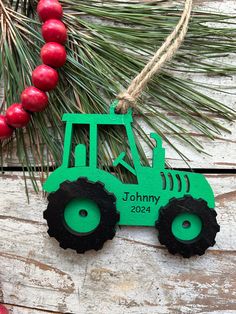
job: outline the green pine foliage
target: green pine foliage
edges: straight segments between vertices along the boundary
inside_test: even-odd
[[[40,166],[42,170],[47,170],[50,165],[57,167],[61,162],[64,129],[61,119],[64,112],[83,113],[103,113],[108,111],[109,105],[121,91],[125,90],[131,81],[143,67],[176,25],[182,12],[182,6],[174,5],[172,1],[152,1],[148,2],[109,0],[63,0],[64,21],[68,28],[69,38],[67,44],[68,59],[66,64],[60,71],[60,82],[55,90],[50,93],[50,104],[43,113],[34,114],[31,122],[26,129],[17,130],[13,140],[2,142],[2,162],[10,157],[16,144],[17,155],[23,167],[27,168],[37,190],[34,178],[36,166]],[[227,131],[213,117],[219,117],[232,121],[235,117],[235,111],[203,93],[205,89],[218,90],[218,86],[203,86],[199,83],[188,80],[181,73],[200,73],[212,76],[230,75],[236,73],[236,66],[225,64],[221,58],[235,53],[236,35],[235,17],[201,10],[195,9],[192,16],[187,37],[172,62],[168,63],[161,73],[154,78],[139,101],[133,116],[138,117],[135,125],[138,136],[148,145],[152,144],[139,124],[141,120],[162,136],[164,140],[171,145],[174,136],[201,152],[203,148],[183,125],[189,124],[196,131],[212,140],[223,131]],[[14,102],[18,102],[22,90],[31,84],[31,72],[40,62],[40,49],[44,43],[40,33],[41,25],[35,13],[37,1],[29,0],[0,0],[1,23],[0,28],[0,80],[3,84],[4,93],[1,108],[2,113]],[[102,130],[103,144],[99,149],[99,160],[105,167],[111,165],[111,158],[119,154],[124,143],[124,135],[117,130],[109,130],[109,137],[106,130]],[[138,145],[143,162],[147,162],[142,145]],[[175,117],[186,123],[177,123]],[[178,153],[184,158],[183,153]]]

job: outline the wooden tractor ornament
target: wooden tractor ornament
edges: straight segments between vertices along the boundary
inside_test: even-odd
[[[140,160],[132,127],[132,111],[130,110],[125,114],[119,114],[115,112],[116,103],[112,104],[109,114],[64,114],[63,119],[66,123],[63,159],[62,165],[51,174],[44,185],[44,189],[49,193],[48,200],[48,206],[43,215],[49,225],[48,234],[57,239],[61,247],[65,249],[70,248],[80,253],[93,249],[100,250],[105,242],[115,236],[116,225],[135,226],[143,226],[156,227],[158,231],[158,237],[161,244],[165,245],[170,253],[174,254],[178,253],[187,258],[194,255],[202,255],[207,248],[214,245],[216,235],[220,228],[216,220],[216,213],[214,209],[214,197],[211,187],[203,175],[195,173],[165,169],[165,151],[162,145],[162,140],[157,134],[151,133],[151,137],[157,143],[153,150],[153,157],[152,166],[142,166]],[[113,166],[123,166],[136,177],[136,183],[123,183],[115,175],[97,167],[98,129],[101,126],[113,126],[120,125],[125,127],[128,141],[133,162],[132,166],[124,160],[125,152],[121,152],[119,156],[114,160]],[[75,125],[87,125],[89,129],[89,149],[83,144],[78,144],[72,153],[72,143],[73,129]],[[75,158],[75,163],[73,167],[70,166],[70,157],[74,152]]]

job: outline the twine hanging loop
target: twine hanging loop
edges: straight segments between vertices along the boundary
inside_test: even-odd
[[[175,54],[178,50],[186,35],[191,14],[192,6],[192,0],[186,0],[182,15],[178,23],[175,28],[155,54],[146,65],[143,69],[132,81],[128,89],[117,96],[119,100],[118,104],[116,108],[117,112],[126,113],[129,107],[135,107],[137,99],[145,88],[148,82],[152,79],[153,75],[158,73],[167,62],[170,61]]]

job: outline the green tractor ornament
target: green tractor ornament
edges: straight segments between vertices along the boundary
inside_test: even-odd
[[[106,241],[112,239],[115,235],[117,225],[157,227],[160,244],[165,245],[170,253],[174,254],[178,253],[187,258],[194,255],[202,255],[207,248],[214,245],[216,235],[220,228],[217,223],[213,191],[203,175],[195,173],[165,169],[165,151],[162,145],[162,140],[157,134],[151,133],[151,137],[156,143],[153,151],[152,166],[142,166],[140,160],[132,127],[132,111],[130,110],[125,114],[116,114],[115,103],[111,106],[109,114],[63,114],[63,120],[66,124],[63,159],[62,165],[50,175],[44,185],[45,191],[49,193],[47,209],[43,212],[48,224],[48,234],[52,237],[56,238],[62,248],[71,248],[79,253],[83,253],[91,249],[100,250]],[[125,127],[128,141],[133,162],[132,166],[124,160],[125,152],[121,152],[119,156],[113,162],[113,167],[123,166],[136,177],[136,183],[124,183],[113,174],[97,167],[98,129],[100,125],[107,126],[113,126],[120,125]],[[87,125],[89,129],[89,151],[84,144],[77,144],[73,152],[72,147],[73,125]],[[76,156],[74,165],[70,167],[70,157],[72,153]]]

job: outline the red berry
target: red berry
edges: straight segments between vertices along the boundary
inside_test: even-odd
[[[0,314],[9,314],[9,312],[6,307],[0,304]]]
[[[24,109],[29,111],[32,112],[39,112],[44,110],[47,106],[48,102],[48,98],[45,92],[42,91],[32,86],[30,86],[23,91],[21,95],[21,102]]]
[[[54,0],[40,0],[37,7],[37,12],[42,21],[45,21],[51,19],[56,19],[60,20],[62,18],[63,12],[61,4],[58,1]]]
[[[16,103],[14,104],[13,104],[7,109],[6,114],[6,122],[11,126],[15,128],[20,128],[26,126],[30,120],[30,114],[23,109],[22,104]]]
[[[44,45],[41,50],[41,58],[44,64],[54,67],[60,67],[64,65],[66,61],[66,52],[65,48],[61,44],[54,42],[49,42]]]
[[[10,137],[11,137],[12,133],[13,133],[13,129],[8,126],[6,121],[6,117],[2,115],[0,115],[0,140],[6,139]],[[0,314],[1,314],[1,304],[0,306]]]
[[[34,86],[41,90],[46,91],[47,91],[51,90],[55,88],[58,82],[58,74],[56,70],[46,65],[40,65],[33,71],[32,75],[32,79]]]
[[[57,42],[62,44],[66,42],[67,38],[67,31],[65,25],[59,20],[54,19],[50,19],[45,22],[42,27],[42,35],[45,41],[48,42]]]

